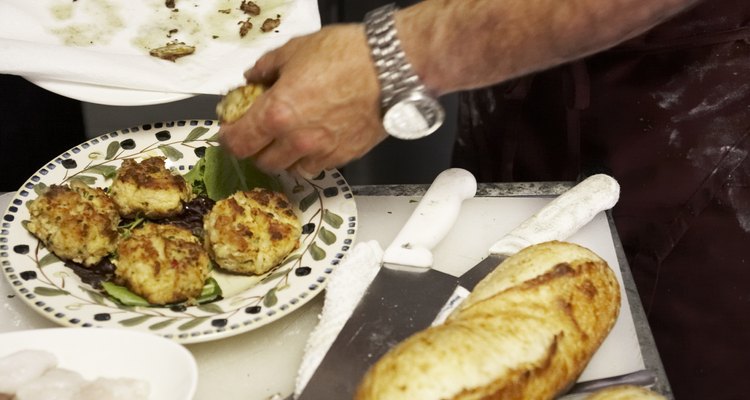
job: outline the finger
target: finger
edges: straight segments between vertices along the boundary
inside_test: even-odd
[[[256,162],[260,163],[261,168],[265,168],[275,171],[288,169],[299,160],[307,157],[316,158],[323,158],[335,151],[335,146],[332,140],[327,135],[325,130],[316,128],[299,128],[282,136],[278,136],[276,140],[256,155]]]
[[[307,180],[311,180],[315,178],[321,172],[313,173],[309,172],[302,167],[299,160],[287,170],[292,174]]]
[[[298,160],[305,154],[300,154],[294,150],[293,146],[291,146],[288,140],[283,139],[279,139],[273,141],[254,156],[256,166],[262,170],[269,172],[277,172],[288,169]]]
[[[339,167],[345,164],[348,160],[344,161],[341,156],[332,151],[330,153],[316,157],[305,157],[297,161],[289,170],[308,180],[320,175],[321,172],[325,170]]]
[[[240,158],[244,158],[252,156],[271,143],[274,140],[272,134],[263,130],[261,124],[253,123],[254,119],[246,114],[236,122],[229,124],[222,124],[218,132],[221,145],[232,154]]]
[[[251,68],[244,73],[244,76],[247,82],[252,83],[262,83],[270,86],[279,78],[281,66],[287,62],[288,58],[286,48],[287,47],[283,46],[265,54],[258,59],[252,68]]]

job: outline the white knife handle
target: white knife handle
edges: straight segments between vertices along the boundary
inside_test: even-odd
[[[471,198],[476,194],[477,186],[476,180],[472,174],[465,170],[457,168],[452,168],[444,171],[437,176],[407,221],[388,248],[384,251],[383,262],[386,263],[414,267],[428,268],[432,266],[433,256],[431,251],[447,234],[454,224],[459,214],[462,202],[466,199]]]
[[[564,240],[573,234],[593,219],[600,212],[611,208],[618,202],[620,190],[619,185],[615,179],[606,175],[600,174],[589,177],[556,198],[538,212],[490,247],[490,254],[511,255],[530,245],[553,240]]]

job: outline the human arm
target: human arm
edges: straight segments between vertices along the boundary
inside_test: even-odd
[[[397,16],[397,27],[404,51],[425,85],[440,94],[486,86],[571,61],[611,47],[645,31],[698,1],[692,0],[485,0],[476,1],[429,0],[400,11]]]
[[[611,46],[644,31],[696,1],[694,0],[475,0],[428,0],[397,12],[396,22],[402,46],[415,70],[427,87],[437,94],[485,86],[576,59]],[[268,170],[299,169],[313,173],[325,168],[340,166],[363,155],[386,137],[380,122],[379,87],[362,26],[358,24],[328,26],[314,34],[295,39],[262,57],[246,75],[249,82],[262,82],[273,85],[239,121],[222,127],[223,140],[237,156],[255,156],[257,165]]]

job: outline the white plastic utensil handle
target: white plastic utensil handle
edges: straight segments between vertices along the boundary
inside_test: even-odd
[[[383,263],[412,267],[429,268],[433,263],[433,256],[431,251],[447,234],[454,224],[459,214],[462,202],[466,199],[471,198],[476,194],[477,186],[476,180],[472,174],[465,170],[457,168],[453,168],[441,172],[435,179],[407,221],[388,248],[384,252]]]
[[[599,212],[612,208],[619,199],[620,188],[616,180],[609,176],[602,174],[597,174],[589,177],[559,196],[534,215],[490,247],[490,254],[511,255],[528,246],[552,240],[565,240],[593,219]]]

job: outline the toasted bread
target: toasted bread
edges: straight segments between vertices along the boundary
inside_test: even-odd
[[[560,242],[548,242],[526,248],[508,259],[481,282],[459,308],[450,315],[444,324],[432,327],[413,335],[392,349],[369,370],[359,387],[355,398],[359,400],[432,399],[552,399],[575,381],[615,323],[620,308],[620,287],[613,272],[605,261],[589,250],[575,244]]]

